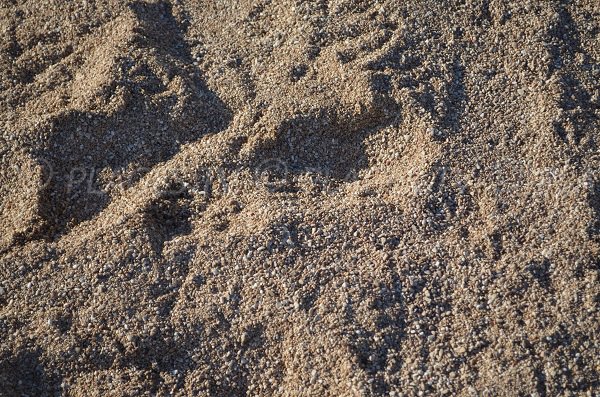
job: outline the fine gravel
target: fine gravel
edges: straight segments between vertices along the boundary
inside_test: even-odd
[[[470,0],[437,1],[295,0],[0,0],[0,397],[78,396],[600,396],[600,4],[597,0],[547,1]]]

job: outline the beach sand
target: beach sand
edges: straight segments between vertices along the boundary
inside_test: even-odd
[[[257,1],[2,0],[0,8],[0,396],[431,396],[595,396],[600,390],[599,282],[600,254],[600,4],[595,0],[551,1]]]

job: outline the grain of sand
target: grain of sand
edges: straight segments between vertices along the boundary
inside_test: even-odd
[[[1,0],[0,15],[0,396],[409,396],[416,395],[595,396],[599,392],[600,140],[600,4],[595,0],[551,1],[245,0],[241,1]]]

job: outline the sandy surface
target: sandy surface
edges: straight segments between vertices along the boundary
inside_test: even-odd
[[[600,251],[600,7],[596,0],[562,1],[255,1],[1,0],[0,11],[0,396],[408,396],[417,395],[596,396],[600,389],[599,283]]]

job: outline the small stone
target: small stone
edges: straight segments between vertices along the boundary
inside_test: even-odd
[[[317,373],[316,369],[313,369],[311,372],[311,383],[314,383],[317,379],[318,375],[318,371]]]

